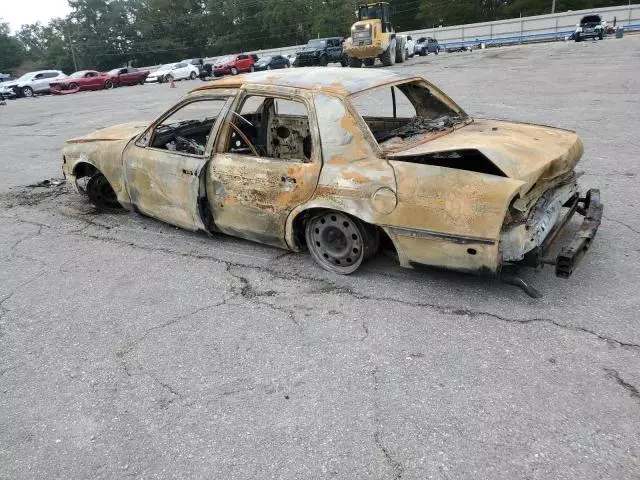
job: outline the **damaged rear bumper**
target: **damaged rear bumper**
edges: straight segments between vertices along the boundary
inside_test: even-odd
[[[590,189],[583,199],[576,195],[565,205],[569,209],[557,223],[540,246],[527,254],[521,264],[528,266],[538,267],[547,264],[554,265],[556,276],[563,278],[569,278],[589,248],[595,236],[600,225],[603,213],[603,205],[600,200],[600,192],[596,189]],[[559,254],[554,258],[547,257],[557,238],[567,225],[576,212],[584,217],[581,226],[568,243],[562,246]]]

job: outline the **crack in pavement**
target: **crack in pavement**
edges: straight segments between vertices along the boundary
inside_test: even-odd
[[[603,369],[609,377],[613,379],[623,388],[628,392],[629,392],[630,396],[636,399],[640,400],[640,391],[634,385],[629,383],[622,378],[617,370],[608,368]]]
[[[384,443],[381,437],[380,426],[380,410],[377,398],[379,389],[378,366],[375,364],[371,374],[373,380],[374,398],[373,406],[374,408],[374,422],[375,430],[373,436],[375,444],[385,457],[385,460],[392,470],[393,474],[393,479],[397,480],[401,479],[405,469],[400,461],[396,460],[388,448]]]
[[[113,237],[79,232],[62,231],[67,234],[74,234],[79,236],[117,245],[126,246],[146,252],[157,252],[180,257],[200,259],[210,261],[224,265],[228,270],[232,267],[243,268],[268,273],[280,279],[289,280],[294,279],[320,283],[320,289],[316,292],[312,292],[308,294],[324,294],[347,295],[355,299],[369,301],[384,301],[417,308],[429,308],[444,315],[463,316],[472,318],[487,317],[504,322],[523,325],[545,323],[559,328],[589,335],[613,345],[623,348],[640,349],[640,344],[621,340],[602,334],[584,327],[566,324],[550,318],[528,318],[522,319],[510,318],[491,312],[479,310],[463,309],[455,306],[443,305],[425,302],[418,302],[390,297],[378,296],[374,297],[356,292],[349,288],[326,279],[300,273],[283,273],[267,265],[257,266],[224,260],[209,254],[198,254],[191,252],[182,252],[163,247],[139,245],[132,241],[121,240]],[[229,272],[231,276],[240,281],[239,294],[247,299],[254,299],[265,294],[257,295],[253,288],[244,277],[237,278],[233,273]],[[46,227],[61,231],[49,225],[21,219],[17,217],[9,217],[17,221]],[[268,296],[276,296],[271,291],[267,291]]]
[[[603,218],[623,226],[635,233],[640,235],[640,231],[621,221],[610,217],[604,216],[603,217]]]

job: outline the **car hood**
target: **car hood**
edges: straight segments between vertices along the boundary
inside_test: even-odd
[[[500,169],[507,177],[525,182],[522,191],[526,192],[539,181],[550,181],[571,171],[579,161],[584,151],[582,142],[575,132],[541,125],[483,119],[476,119],[471,123],[446,134],[407,149],[390,154],[389,158],[400,160],[404,157],[434,154],[440,152],[475,149],[480,152]]]
[[[16,86],[20,83],[19,82],[14,80],[15,81],[9,81],[0,83],[0,88],[5,87],[9,87]]]
[[[83,137],[75,138],[67,141],[67,143],[85,143],[103,141],[108,141],[129,140],[145,130],[149,126],[148,122],[137,121],[117,125],[97,130]]]
[[[304,47],[296,52],[297,54],[302,53],[312,53],[321,50],[321,48],[317,47]]]

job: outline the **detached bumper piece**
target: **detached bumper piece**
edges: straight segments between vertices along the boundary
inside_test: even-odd
[[[576,209],[577,213],[584,215],[584,221],[572,240],[568,245],[564,246],[554,262],[556,269],[556,276],[563,278],[569,278],[590,246],[594,238],[601,223],[603,212],[603,206],[600,200],[600,192],[596,189],[592,189],[587,192],[586,197],[578,200]]]

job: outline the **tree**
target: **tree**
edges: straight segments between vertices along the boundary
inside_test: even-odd
[[[10,29],[8,24],[0,21],[0,72],[7,72],[20,65],[24,56],[24,48],[21,42],[16,38],[10,35]]]

